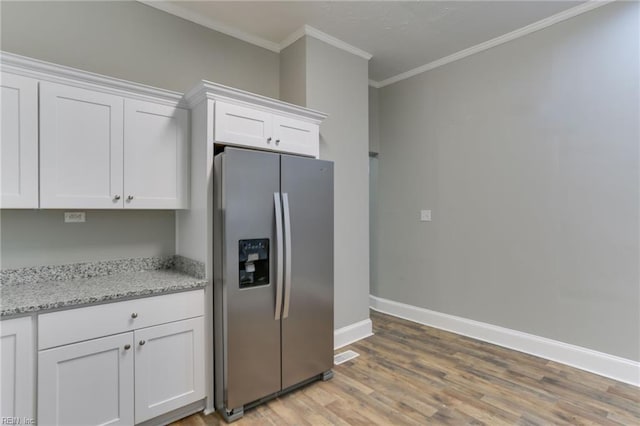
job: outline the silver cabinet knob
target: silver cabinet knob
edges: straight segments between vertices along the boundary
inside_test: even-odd
[[[131,346],[130,344],[126,344],[124,347],[124,350],[128,350],[132,347]]]
[[[138,314],[135,312],[131,314],[131,318],[135,319],[136,318],[138,317]]]
[[[268,137],[266,141],[268,144],[271,143],[272,137]]]
[[[133,200],[135,198],[131,195],[130,194],[127,198],[127,202],[128,200],[129,202]]]
[[[277,144],[275,145],[279,145],[280,141],[280,139],[276,139],[275,143]]]
[[[139,343],[140,347],[141,346],[145,345],[146,341],[144,340],[140,340]]]
[[[121,199],[121,196],[119,195],[115,195],[114,198],[115,201],[117,201]]]

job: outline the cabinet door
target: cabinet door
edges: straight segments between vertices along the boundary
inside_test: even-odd
[[[40,90],[40,208],[121,208],[123,204],[123,98],[116,96],[53,83],[41,82]]]
[[[134,421],[134,384],[133,379],[134,367],[133,333],[129,332],[38,352],[38,425],[83,425],[132,425]]]
[[[238,146],[253,147],[263,149],[273,149],[275,145],[272,136],[272,115],[266,112],[222,102],[215,102],[215,142]]]
[[[0,419],[12,418],[16,417],[30,419],[34,419],[34,357],[35,353],[32,318],[28,317],[10,320],[0,322],[0,357],[1,371],[0,380],[1,392]]]
[[[125,99],[124,136],[124,182],[125,208],[154,209],[188,209],[188,114],[186,110],[147,102]]]
[[[273,136],[277,149],[282,152],[305,155],[317,158],[319,157],[319,126],[315,124],[280,116],[273,115]]]
[[[204,343],[204,323],[203,316],[134,331],[135,333],[136,357],[135,380],[135,423],[141,422],[205,398]]]
[[[1,208],[38,208],[38,80],[2,72],[1,77],[1,96],[0,107],[1,137],[0,141],[1,151]]]

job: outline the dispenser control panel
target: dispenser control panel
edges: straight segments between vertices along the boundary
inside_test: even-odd
[[[239,240],[239,288],[245,288],[265,285],[269,284],[269,239],[247,239],[245,240]]]

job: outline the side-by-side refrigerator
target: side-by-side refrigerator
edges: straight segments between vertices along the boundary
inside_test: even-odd
[[[214,331],[215,399],[216,409],[230,422],[242,416],[245,409],[310,381],[330,378],[333,358],[333,162],[268,152],[254,151],[228,147],[214,158]]]

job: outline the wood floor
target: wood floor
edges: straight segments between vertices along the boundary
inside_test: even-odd
[[[481,424],[492,425],[548,425],[552,424],[601,425],[640,425],[640,389],[550,361],[378,313],[371,312],[375,335],[340,350],[352,349],[361,354],[358,358],[335,367],[335,377],[327,382],[318,382],[249,411],[235,425],[451,425]],[[196,414],[174,424],[178,426],[196,426],[225,424],[217,415]]]

